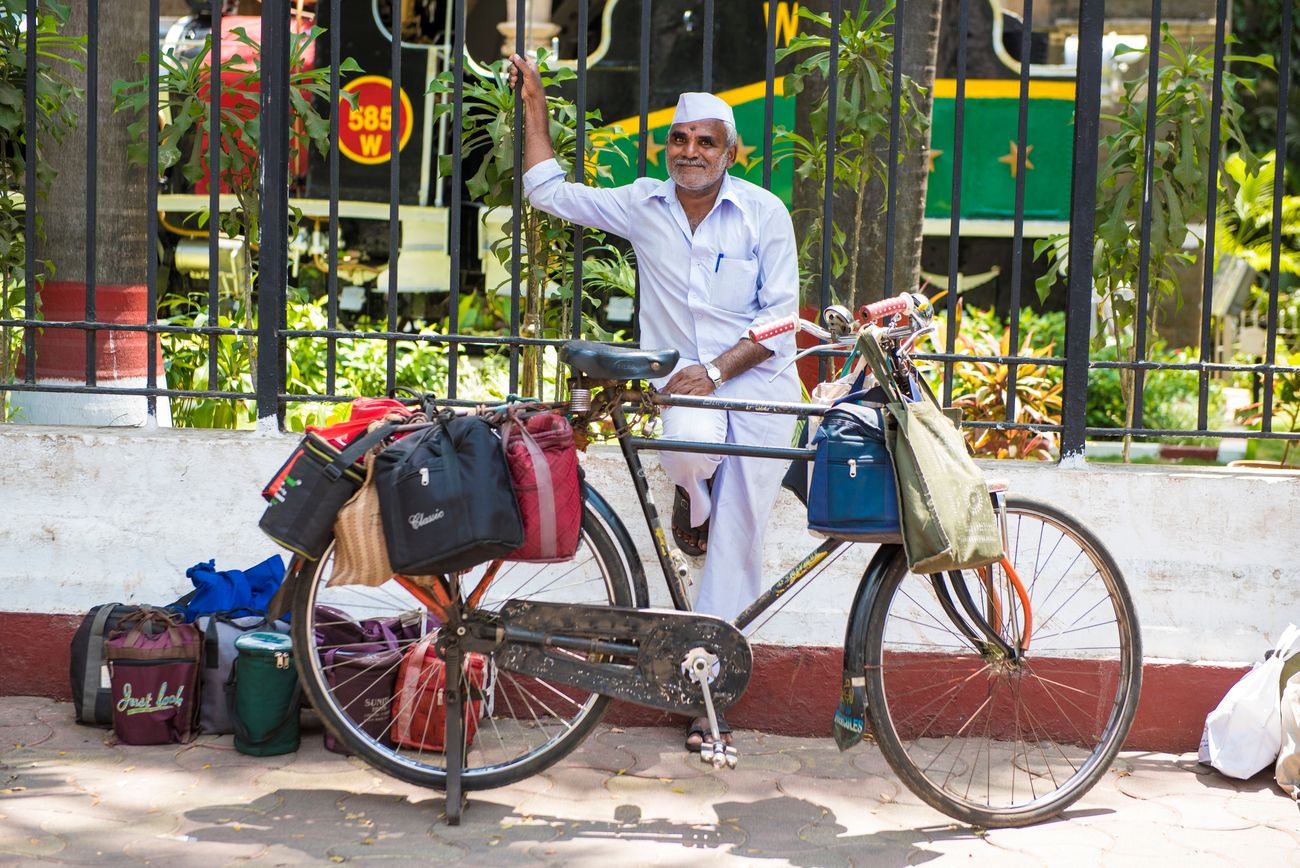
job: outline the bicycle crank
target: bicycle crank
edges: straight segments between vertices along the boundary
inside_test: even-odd
[[[500,669],[562,683],[656,709],[698,716],[706,714],[706,704],[700,681],[682,664],[697,648],[717,658],[712,680],[707,683],[712,705],[723,710],[735,703],[747,687],[753,663],[749,642],[733,625],[717,617],[669,610],[638,609],[510,600],[493,617],[471,619],[470,630],[475,637],[466,648],[493,652]]]

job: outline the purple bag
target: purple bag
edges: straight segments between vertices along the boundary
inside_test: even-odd
[[[108,639],[105,655],[108,662],[112,697],[113,727],[117,740],[122,744],[141,745],[184,743],[196,736],[199,705],[197,691],[203,637],[192,624],[184,624],[180,613],[146,607],[126,617]]]
[[[378,742],[391,747],[391,703],[403,649],[434,630],[433,616],[425,617],[423,630],[420,617],[398,616],[354,620],[346,613],[327,605],[318,605],[315,610],[315,637],[325,675],[332,694],[353,722]],[[348,752],[327,730],[323,741],[326,749],[338,753]]]

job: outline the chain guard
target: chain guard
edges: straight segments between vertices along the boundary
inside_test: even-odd
[[[700,646],[719,658],[719,670],[710,688],[715,706],[725,709],[735,703],[747,687],[752,668],[752,654],[747,639],[733,625],[717,617],[676,611],[576,605],[510,600],[498,612],[496,662],[501,669],[558,682],[645,706],[681,714],[704,715],[703,691],[681,668],[689,650]],[[557,641],[574,645],[592,641],[591,652],[557,648]],[[601,642],[622,645],[622,653],[602,650]]]

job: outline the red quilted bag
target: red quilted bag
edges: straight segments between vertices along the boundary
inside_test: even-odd
[[[538,413],[522,419],[510,416],[501,427],[501,437],[524,527],[524,544],[504,558],[508,560],[539,562],[555,562],[570,560],[576,551],[582,520],[582,495],[578,472],[578,460],[571,427],[565,416],[554,413]]]
[[[409,646],[399,667],[392,702],[392,738],[398,745],[441,752],[446,750],[446,703],[445,699],[446,669],[444,661],[436,655],[434,647],[435,637],[431,636]],[[465,671],[468,684],[465,720],[465,745],[467,750],[473,742],[482,712],[483,698],[487,693],[487,664],[482,654],[470,653],[465,656]]]

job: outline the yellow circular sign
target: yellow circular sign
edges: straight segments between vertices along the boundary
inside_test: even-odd
[[[347,99],[340,97],[339,143],[341,152],[351,160],[365,164],[377,164],[389,161],[391,154],[392,106],[392,80],[383,76],[367,75],[352,80],[343,87],[343,91],[357,95],[355,109]],[[398,150],[403,150],[413,131],[413,108],[405,92],[399,88],[400,102],[399,137]]]

